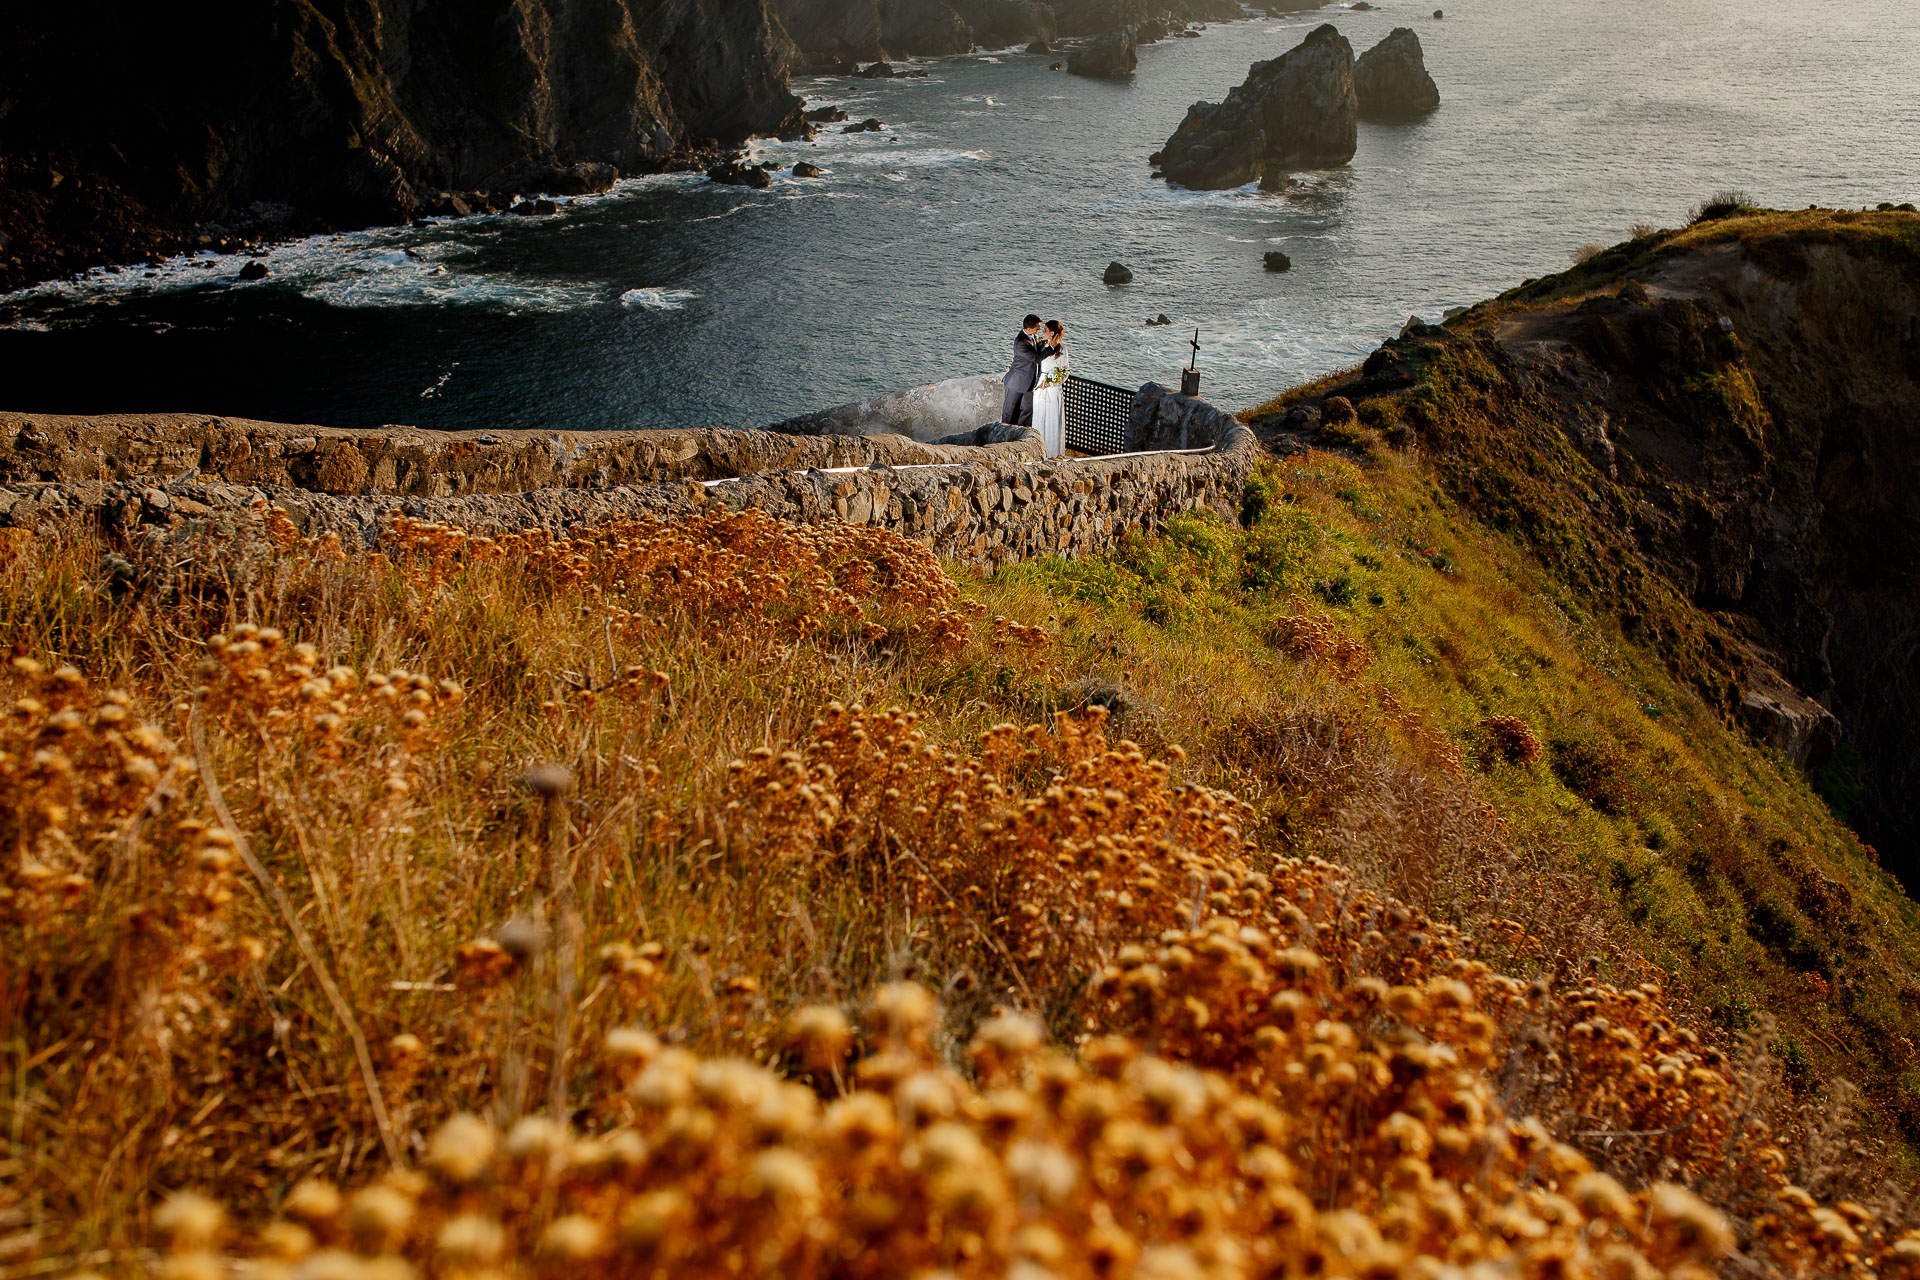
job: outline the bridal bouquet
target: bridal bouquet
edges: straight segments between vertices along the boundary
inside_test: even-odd
[[[1066,368],[1058,368],[1046,373],[1041,378],[1038,388],[1045,389],[1062,386],[1069,376]]]

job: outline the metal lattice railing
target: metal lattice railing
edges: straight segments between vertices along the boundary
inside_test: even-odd
[[[1134,391],[1071,374],[1063,386],[1065,442],[1067,449],[1094,455],[1126,452]]]

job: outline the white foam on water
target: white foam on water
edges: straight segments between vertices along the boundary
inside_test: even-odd
[[[426,238],[414,228],[382,228],[310,237],[273,246],[263,257],[270,275],[259,282],[239,282],[238,273],[252,256],[204,251],[113,274],[97,271],[76,281],[51,281],[11,296],[8,300],[109,307],[129,297],[219,288],[294,289],[311,300],[343,308],[453,304],[554,312],[592,304],[599,295],[591,284],[509,277],[460,270],[459,259],[468,254],[473,240],[504,233],[518,217],[482,215],[460,221],[462,240]]]
[[[1264,204],[1271,205],[1280,201],[1276,193],[1261,191],[1257,181],[1235,188],[1216,190],[1193,190],[1155,180],[1148,191],[1154,202],[1176,206],[1244,209]]]
[[[276,250],[267,258],[271,275],[291,279],[305,297],[337,307],[356,308],[452,304],[501,308],[516,311],[558,311],[591,304],[598,294],[590,284],[493,275],[459,270],[459,259],[469,252],[468,244],[450,240],[429,240],[409,244],[410,235],[396,228],[293,243]]]
[[[453,375],[453,369],[458,367],[458,362],[456,361],[440,374],[436,381],[424,389],[419,394],[420,398],[425,399],[437,398],[440,392]]]
[[[719,213],[686,220],[690,223],[695,223],[719,220],[731,216],[754,206],[750,204],[740,204]]]
[[[902,147],[891,146],[883,150],[860,151],[837,157],[836,163],[843,166],[883,167],[891,169],[935,167],[978,163],[991,159],[991,153],[984,150],[957,151],[934,148]]]
[[[620,302],[627,307],[639,309],[670,311],[684,309],[686,303],[700,297],[698,293],[692,290],[656,287],[630,289],[620,295]]]

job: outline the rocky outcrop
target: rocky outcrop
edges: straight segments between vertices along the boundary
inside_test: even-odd
[[[1350,160],[1356,147],[1358,114],[1351,45],[1329,24],[1315,29],[1298,47],[1279,58],[1254,64],[1245,83],[1233,89],[1222,103],[1196,103],[1163,149],[1151,158],[1169,182],[1193,189],[1227,189],[1258,180],[1277,186],[1291,169],[1339,166]]]
[[[1158,384],[1148,383],[1135,395],[1130,416],[1126,448],[1130,451],[1213,449],[1225,443],[1240,426],[1234,418],[1199,397],[1172,392]]]
[[[1401,26],[1359,57],[1354,67],[1353,78],[1359,113],[1364,119],[1402,120],[1433,112],[1441,103],[1438,89],[1425,66],[1422,46],[1415,31]]]
[[[1144,0],[1054,0],[1053,6],[1059,34],[1064,37],[1096,36],[1144,22],[1155,9],[1166,7]]]
[[[1910,888],[1920,888],[1920,213],[1811,211],[1735,218],[1616,246],[1563,276],[1534,281],[1439,328],[1415,323],[1368,358],[1358,375],[1274,417],[1276,432],[1315,427],[1341,397],[1361,410],[1339,435],[1383,434],[1386,441],[1422,451],[1449,496],[1528,547],[1552,573],[1726,715],[1805,770]]]
[[[963,52],[973,47],[970,27],[947,0],[774,0],[772,7],[785,31],[800,51],[802,65],[830,69],[848,61],[863,62],[910,56],[940,56]]]
[[[792,49],[759,0],[504,0],[496,5],[425,4],[412,0],[218,0],[196,7],[188,29],[173,8],[123,0],[80,5],[15,5],[0,20],[0,74],[9,105],[0,114],[0,217],[11,240],[0,258],[0,285],[182,246],[201,233],[219,237],[260,227],[358,226],[404,220],[445,190],[540,191],[548,176],[585,161],[636,173],[681,165],[704,148],[803,128],[786,76]]]
[[[1038,0],[954,0],[955,11],[971,28],[973,41],[982,47],[994,49],[1039,43],[1046,47],[1039,51],[1050,52],[1051,43],[1059,34],[1053,6]]]
[[[1068,73],[1087,77],[1110,78],[1132,75],[1137,68],[1137,42],[1132,28],[1124,27],[1105,34],[1073,50],[1068,59]]]
[[[1005,391],[998,373],[947,379],[937,383],[851,402],[774,424],[770,429],[788,434],[858,436],[893,434],[925,442],[958,443],[950,438],[954,432],[969,431],[983,423],[997,422]]]

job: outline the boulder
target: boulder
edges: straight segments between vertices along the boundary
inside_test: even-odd
[[[853,134],[865,132],[879,133],[883,127],[882,122],[876,118],[870,118],[864,121],[849,125],[842,130],[842,134]]]
[[[806,111],[803,116],[805,120],[812,123],[831,123],[847,121],[849,118],[845,110],[839,107],[830,105]]]
[[[1269,251],[1264,254],[1264,269],[1271,272],[1285,272],[1291,269],[1291,259],[1286,253],[1279,251]]]
[[[255,259],[247,262],[241,267],[237,278],[242,281],[255,281],[267,278],[270,271],[264,262]]]
[[[512,211],[521,216],[548,216],[557,215],[559,207],[555,201],[543,198],[536,198],[522,201],[512,207]]]
[[[1103,283],[1110,286],[1130,283],[1133,279],[1133,275],[1129,269],[1117,261],[1112,261],[1103,274]]]
[[[1769,682],[1771,687],[1745,690],[1739,709],[1740,720],[1757,739],[1781,751],[1801,772],[1810,772],[1831,757],[1841,738],[1841,724],[1826,707],[1781,682]]]
[[[709,179],[717,183],[763,189],[771,186],[771,177],[767,172],[756,165],[745,164],[737,161],[727,161],[709,168],[706,173]]]
[[[802,161],[795,164],[792,171],[795,178],[817,178],[821,176],[823,171],[820,167],[810,163]]]
[[[1153,327],[1170,326],[1172,322],[1168,316],[1163,313],[1156,316],[1147,318],[1146,323],[1147,327]]]
[[[1440,99],[1437,87],[1424,65],[1423,50],[1417,34],[1410,28],[1400,27],[1359,57],[1352,73],[1359,113],[1365,118],[1382,120],[1405,119],[1425,114],[1437,109]]]
[[[1137,67],[1137,48],[1132,28],[1124,27],[1103,35],[1074,51],[1069,57],[1067,69],[1071,74],[1101,78],[1115,78],[1133,74]]]
[[[1293,168],[1335,167],[1350,161],[1356,147],[1358,112],[1351,45],[1332,25],[1322,25],[1283,57],[1253,64],[1246,82],[1232,90],[1222,103],[1196,103],[1162,150],[1151,157],[1169,182],[1193,189],[1224,189],[1266,177],[1275,182]]]
[[[871,79],[889,79],[894,77],[894,70],[890,64],[884,61],[874,63],[858,72],[860,78]]]
[[[1053,46],[1044,39],[1037,39],[1027,44],[1026,53],[1033,55],[1048,55],[1054,52]]]

